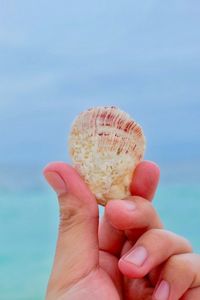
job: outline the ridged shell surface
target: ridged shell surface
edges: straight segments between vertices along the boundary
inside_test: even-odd
[[[122,199],[130,195],[129,189],[135,167],[143,158],[145,147],[145,138],[141,128],[128,114],[115,107],[96,107],[81,113],[75,120],[72,126],[69,141],[69,146],[70,152],[74,166],[83,178],[93,193],[96,197],[98,203],[104,205],[111,199]]]

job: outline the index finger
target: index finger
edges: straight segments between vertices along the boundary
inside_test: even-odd
[[[139,163],[135,170],[132,182],[130,188],[132,195],[142,197],[150,201],[152,200],[156,191],[160,176],[160,172],[159,168],[155,163],[148,161],[144,161]],[[100,224],[99,229],[99,246],[101,250],[109,252],[113,254],[120,254],[124,241],[126,237],[123,231],[115,229],[110,223],[106,215],[106,206],[105,208],[105,212]],[[123,214],[121,217],[123,218]]]

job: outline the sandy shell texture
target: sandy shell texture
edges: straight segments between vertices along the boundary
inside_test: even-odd
[[[75,120],[72,126],[69,141],[69,148],[73,163],[75,167],[88,185],[91,190],[96,197],[98,204],[105,205],[110,199],[122,199],[130,195],[129,187],[131,182],[133,173],[136,166],[143,158],[145,147],[145,138],[141,128],[128,114],[115,107],[96,107],[81,113]]]

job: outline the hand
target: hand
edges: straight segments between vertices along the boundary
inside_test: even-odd
[[[105,209],[105,214],[98,231],[98,209],[95,199],[73,168],[63,163],[55,163],[47,166],[44,172],[46,178],[58,194],[60,209],[60,223],[57,246],[54,264],[47,291],[47,300],[56,299],[64,300],[95,299],[111,299],[115,300],[122,299],[139,300],[146,299],[154,299],[173,300],[180,299],[195,300],[200,298],[200,257],[191,253],[191,248],[187,241],[161,229],[162,225],[150,202],[144,199],[151,200],[156,189],[159,175],[158,168],[152,163],[144,162],[137,166],[131,188],[133,195],[138,195],[127,200],[110,202]],[[161,298],[157,297],[159,289],[162,293]]]

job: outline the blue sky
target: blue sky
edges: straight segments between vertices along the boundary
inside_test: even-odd
[[[92,106],[114,104],[127,111],[143,126],[148,142],[146,158],[155,160],[162,165],[197,166],[200,161],[200,41],[199,33],[200,23],[200,4],[198,0],[162,1],[83,1],[79,0],[75,1],[27,1],[23,0],[13,1],[0,1],[0,134],[1,138],[0,153],[0,163],[1,169],[16,165],[21,167],[34,165],[40,167],[52,160],[68,160],[66,146],[66,142],[71,122],[78,112]]]

